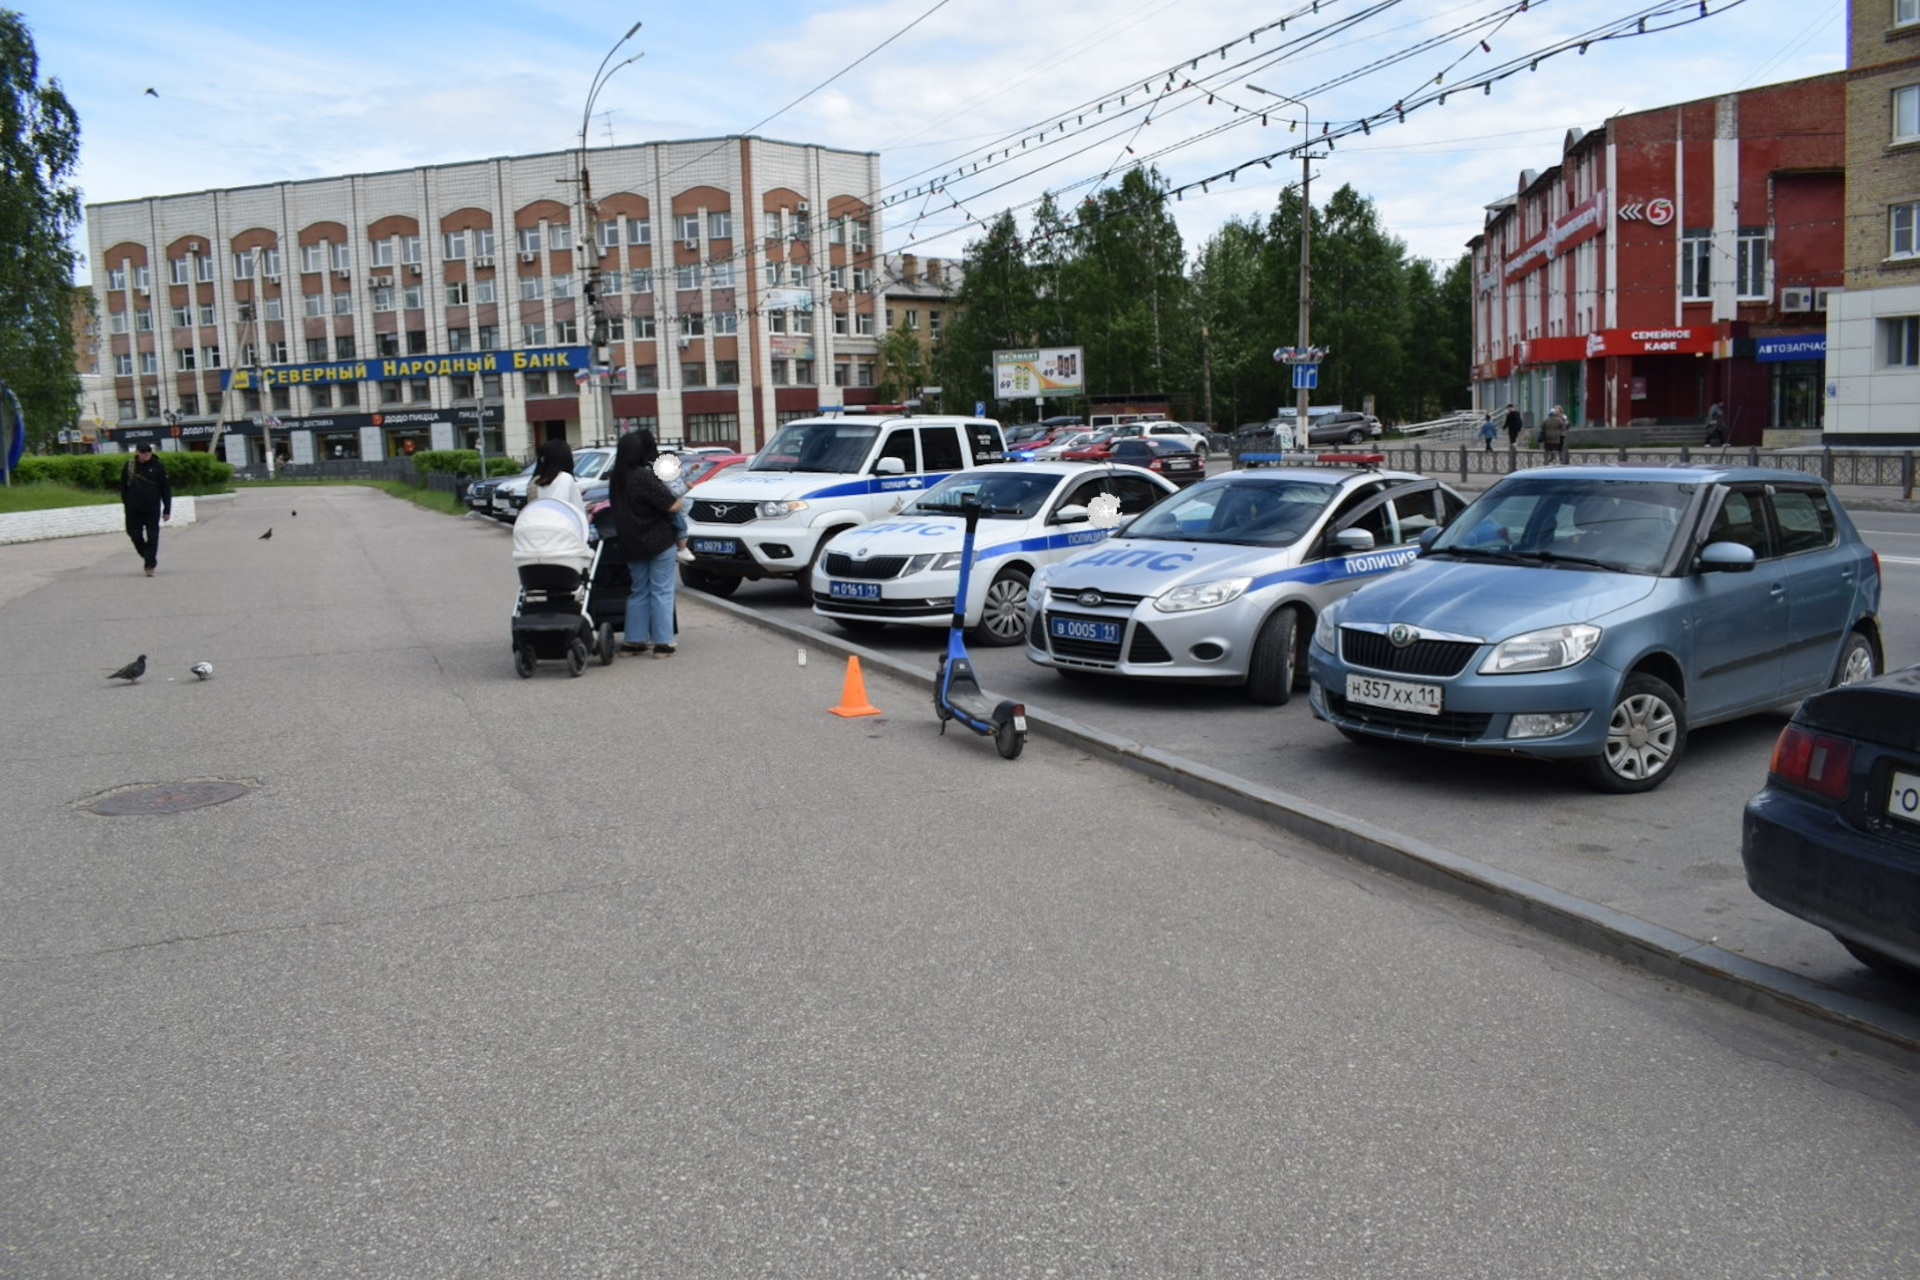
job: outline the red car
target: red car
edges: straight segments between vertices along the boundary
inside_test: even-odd
[[[1116,442],[1111,432],[1102,432],[1091,441],[1076,448],[1064,452],[1060,456],[1062,461],[1091,462],[1103,462],[1109,460],[1113,447]]]

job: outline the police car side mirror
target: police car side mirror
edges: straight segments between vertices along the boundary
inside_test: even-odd
[[[1743,544],[1729,541],[1720,541],[1704,546],[1697,557],[1700,572],[1730,572],[1734,573],[1751,572],[1756,565],[1757,557],[1753,549]]]
[[[880,475],[897,475],[904,474],[905,470],[904,462],[900,459],[895,457],[884,457],[877,460],[873,469],[874,473]]]
[[[1062,524],[1069,523],[1086,522],[1089,518],[1089,509],[1083,504],[1071,504],[1058,508],[1053,517],[1053,522]]]
[[[1442,526],[1434,526],[1423,531],[1418,538],[1418,546],[1421,553],[1426,553],[1443,531]]]
[[[1332,542],[1342,552],[1352,553],[1372,550],[1375,545],[1375,540],[1369,531],[1359,528],[1349,528],[1338,531],[1333,537]]]

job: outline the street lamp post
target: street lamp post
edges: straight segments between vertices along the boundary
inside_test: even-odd
[[[1300,106],[1303,114],[1305,141],[1301,153],[1303,169],[1301,187],[1301,245],[1300,256],[1297,349],[1307,353],[1313,352],[1310,338],[1311,284],[1311,227],[1312,209],[1310,197],[1311,162],[1317,158],[1311,151],[1311,109],[1299,99],[1249,84],[1248,89]],[[1296,447],[1305,448],[1309,440],[1309,414],[1311,390],[1302,384],[1296,391]]]
[[[611,362],[608,346],[610,330],[598,282],[597,210],[591,193],[588,157],[588,131],[596,97],[616,72],[645,56],[644,50],[609,66],[616,53],[639,32],[644,23],[637,21],[606,53],[592,80],[583,110],[580,132],[580,151],[577,205],[580,225],[576,240],[576,259],[580,268],[580,295],[587,303],[589,399],[594,407],[595,422],[592,442],[603,443],[613,438],[615,422],[612,403]],[[583,443],[589,442],[583,428]]]

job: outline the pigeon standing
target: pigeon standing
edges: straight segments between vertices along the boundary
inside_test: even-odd
[[[190,670],[198,679],[203,681],[211,677],[213,670],[211,663],[201,661],[192,665]]]
[[[274,531],[270,528],[260,536],[259,540],[266,540],[271,538]]]
[[[143,653],[133,662],[128,664],[110,675],[110,679],[126,680],[130,683],[137,683],[146,672],[147,664],[147,657]]]
[[[293,517],[297,517],[297,510],[293,510],[289,513]]]

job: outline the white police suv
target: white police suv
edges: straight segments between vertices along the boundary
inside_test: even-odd
[[[1059,670],[1245,686],[1252,701],[1279,706],[1306,684],[1306,649],[1321,609],[1371,579],[1413,559],[1421,532],[1448,523],[1466,504],[1452,489],[1420,475],[1367,469],[1304,467],[1238,470],[1197,483],[1117,529],[1107,542],[1045,568],[1030,585],[1025,636],[1030,660]]]
[[[1016,645],[1022,638],[1029,581],[1036,570],[1106,539],[1112,528],[1090,514],[1102,505],[1124,517],[1138,514],[1176,489],[1171,483],[1143,469],[1110,464],[1053,462],[995,466],[953,474],[895,515],[839,533],[825,548],[811,572],[814,612],[853,632],[872,631],[889,623],[946,628],[955,611],[965,520],[950,511],[966,500],[982,504],[964,617],[975,638],[988,645]]]
[[[802,419],[784,425],[750,463],[698,487],[689,512],[689,548],[696,559],[682,568],[682,580],[695,589],[729,596],[745,578],[789,577],[805,589],[819,548],[837,533],[893,513],[953,472],[1006,459],[1001,425],[989,419],[934,416],[922,417],[871,414]]]

